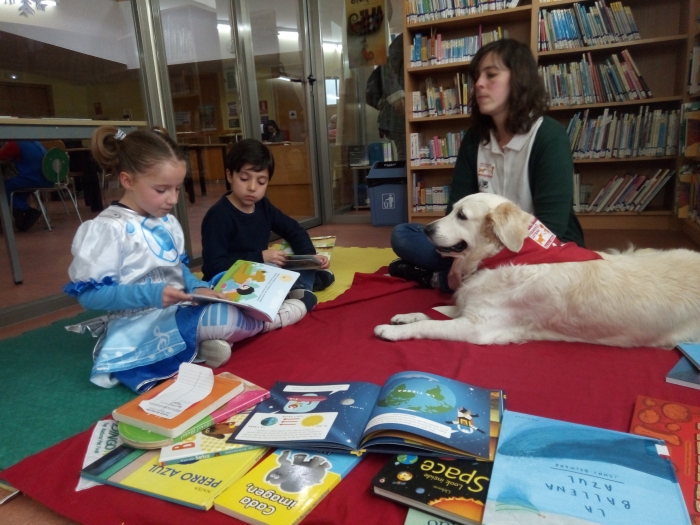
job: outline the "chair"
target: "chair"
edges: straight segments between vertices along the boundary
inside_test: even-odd
[[[80,215],[75,194],[71,189],[69,185],[69,158],[66,152],[58,147],[53,147],[47,151],[42,160],[42,173],[47,180],[53,183],[53,186],[46,187],[26,188],[12,192],[10,199],[11,203],[14,193],[23,192],[32,193],[40,209],[49,231],[52,231],[50,220],[47,211],[48,202],[45,202],[42,196],[46,196],[51,193],[58,193],[66,213],[70,214],[66,205],[63,192],[67,192],[74,206],[75,210],[80,222],[82,223],[82,219]]]

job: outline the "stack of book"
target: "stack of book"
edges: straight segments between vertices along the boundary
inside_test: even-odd
[[[469,95],[473,90],[473,80],[465,73],[455,73],[452,86],[437,85],[432,76],[425,79],[425,92],[417,91],[412,92],[412,114],[414,118],[419,118],[463,114],[467,114],[471,112],[469,105]]]
[[[406,5],[406,16],[408,24],[413,24],[448,18],[458,17],[492,11],[517,7],[519,0],[440,0],[439,2],[434,0],[407,0]]]
[[[413,173],[413,212],[445,212],[449,201],[450,189],[450,185],[426,187],[424,181],[419,179],[416,173]]]
[[[465,131],[460,131],[453,133],[449,132],[443,137],[436,136],[426,137],[420,133],[410,133],[410,158],[411,166],[436,165],[444,164],[453,165],[456,163],[457,156]]]
[[[508,31],[499,27],[490,31],[483,31],[480,24],[476,35],[443,40],[442,35],[433,31],[428,35],[416,32],[410,47],[410,67],[413,68],[450,63],[471,61],[476,53],[482,46],[499,39],[508,38]]]
[[[629,173],[622,175],[615,175],[602,187],[591,202],[586,206],[580,205],[578,211],[587,212],[643,211],[665,185],[674,175],[675,171],[670,169],[659,169],[653,176],[648,178],[641,175]]]

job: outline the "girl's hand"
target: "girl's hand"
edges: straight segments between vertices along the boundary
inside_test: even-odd
[[[281,250],[268,249],[262,252],[264,262],[266,263],[273,264],[277,266],[282,267],[286,264],[287,258],[287,253]]]
[[[315,253],[314,257],[321,261],[321,269],[328,269],[330,264],[330,261],[328,257],[324,255],[316,254]]]
[[[163,309],[164,308],[183,302],[191,301],[193,297],[189,294],[172,286],[169,285],[164,288],[162,298]]]
[[[462,283],[463,279],[462,270],[462,262],[461,258],[454,258],[451,268],[448,275],[448,285],[452,291],[456,291]]]
[[[208,288],[197,288],[192,292],[200,295],[214,297],[222,299],[230,299],[227,295],[222,292],[216,291],[212,289]]]

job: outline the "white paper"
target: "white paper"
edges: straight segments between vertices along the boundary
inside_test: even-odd
[[[150,414],[167,419],[172,419],[183,412],[195,403],[202,400],[211,393],[214,381],[213,369],[189,363],[181,363],[176,381],[152,399],[140,402],[139,406]]]
[[[119,446],[123,442],[118,431],[118,422],[113,420],[102,420],[97,422],[94,428],[83,463],[83,468],[93,463],[106,454]],[[81,477],[75,490],[78,491],[101,485],[100,483],[90,480]]]

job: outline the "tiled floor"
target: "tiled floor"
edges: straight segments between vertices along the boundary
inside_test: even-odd
[[[65,270],[70,259],[69,246],[75,227],[75,217],[62,220],[56,216],[56,230],[50,233],[37,226],[28,233],[19,235],[20,250],[26,275],[33,278],[23,285],[15,287],[11,282],[6,272],[0,283],[3,302],[21,299],[26,301],[34,294],[46,294],[56,282],[56,293],[60,292],[60,286],[65,278]],[[680,232],[626,231],[599,230],[586,232],[587,245],[592,249],[601,250],[610,248],[625,249],[630,242],[639,247],[664,248],[683,247],[699,250],[698,246]],[[376,247],[388,247],[391,227],[373,227],[369,224],[328,224],[308,230],[311,235],[337,235],[337,246]],[[0,507],[0,525],[26,525],[40,523],[47,525],[70,525],[74,523],[56,514],[27,498],[20,495],[7,504]],[[50,315],[0,329],[0,340],[75,314],[81,311],[81,307],[72,307]],[[40,248],[35,244],[55,243],[61,255],[48,261],[42,256]],[[191,216],[195,217],[218,197],[211,195],[206,200],[198,198],[197,206],[191,210]],[[0,488],[0,500],[10,493]],[[41,281],[37,285],[30,282],[40,277]],[[9,292],[14,299],[5,298]],[[0,251],[0,259],[7,255]]]

